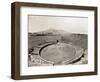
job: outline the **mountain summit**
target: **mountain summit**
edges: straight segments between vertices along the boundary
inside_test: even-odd
[[[49,29],[44,31],[38,32],[33,33],[33,35],[43,35],[41,36],[45,35],[43,36],[50,35],[60,35],[71,34],[63,30],[51,29]]]

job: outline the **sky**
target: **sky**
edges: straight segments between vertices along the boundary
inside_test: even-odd
[[[67,32],[76,33],[87,34],[88,30],[88,18],[84,17],[69,17],[65,16],[67,17],[61,16],[63,17],[59,16],[45,16],[33,15],[29,15],[28,18],[28,28],[29,30],[28,31],[32,33],[36,32],[43,31],[50,29],[52,29],[63,30]]]

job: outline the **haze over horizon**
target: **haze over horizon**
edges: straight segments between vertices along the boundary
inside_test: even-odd
[[[29,32],[34,33],[34,32],[45,31],[51,29],[59,30],[63,30],[70,33],[74,33],[87,34],[88,32],[88,18],[78,17],[61,17],[47,16],[35,16],[33,15],[28,17],[29,22],[28,26],[29,30]]]

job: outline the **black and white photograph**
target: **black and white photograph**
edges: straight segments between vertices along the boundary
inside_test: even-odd
[[[62,16],[44,15],[28,15],[28,65],[29,67],[36,66],[47,66],[64,65],[69,65],[69,64],[73,65],[77,65],[88,64],[88,19],[87,17],[73,16]]]

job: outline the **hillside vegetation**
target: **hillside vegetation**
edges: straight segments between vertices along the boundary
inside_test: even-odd
[[[29,48],[30,48],[34,47],[39,46],[45,43],[56,41],[67,43],[71,43],[72,44],[80,47],[84,49],[87,49],[87,43],[88,39],[86,38],[88,38],[87,34],[82,34],[68,33],[64,31],[60,30],[52,30],[54,29],[50,30],[52,29],[40,32],[34,33],[29,33],[28,36],[28,42]]]

